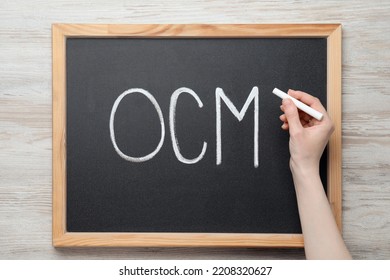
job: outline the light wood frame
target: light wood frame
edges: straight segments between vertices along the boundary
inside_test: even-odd
[[[92,233],[85,233],[67,232],[66,227],[66,39],[74,37],[92,37],[135,38],[140,37],[145,38],[166,37],[164,38],[190,37],[263,38],[327,38],[327,110],[335,125],[335,130],[330,139],[328,147],[327,186],[327,193],[338,227],[342,230],[342,195],[341,126],[341,24],[218,24],[214,25],[204,24],[143,24],[131,25],[109,24],[52,24],[53,77],[53,246],[59,247],[84,246],[114,247],[143,246],[182,247],[198,246],[221,247],[303,247],[303,234],[256,234],[234,233],[136,233],[129,232],[123,233],[104,233],[100,232]]]

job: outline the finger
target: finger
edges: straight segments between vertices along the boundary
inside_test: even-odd
[[[300,120],[297,108],[293,102],[293,101],[288,98],[284,98],[286,99],[283,99],[283,106],[285,111],[285,115],[287,119],[290,132],[290,135],[297,132],[303,128],[301,123]]]
[[[289,128],[289,127],[288,123],[285,123],[280,127],[284,130],[288,130]]]
[[[280,108],[283,113],[284,111],[283,104],[282,106],[281,104]]]
[[[326,110],[321,103],[319,99],[309,94],[302,91],[297,91],[290,89],[289,88],[288,93],[289,95],[293,97],[311,107],[323,113],[324,112],[326,112]]]
[[[281,115],[280,115],[279,119],[283,122],[287,122],[287,116],[286,118],[285,114]]]

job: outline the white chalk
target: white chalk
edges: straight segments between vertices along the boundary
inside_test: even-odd
[[[297,107],[298,108],[318,120],[321,121],[323,117],[323,114],[305,104],[298,100],[292,97],[286,93],[276,88],[274,88],[272,92],[276,95],[282,99],[289,98],[292,100]]]

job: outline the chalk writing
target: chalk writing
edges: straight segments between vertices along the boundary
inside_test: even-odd
[[[112,108],[110,116],[109,127],[111,140],[115,150],[119,156],[128,161],[135,162],[143,162],[152,159],[160,150],[163,145],[165,136],[165,124],[162,111],[158,103],[151,93],[141,88],[132,88],[122,93],[115,101]],[[115,130],[114,126],[115,114],[120,103],[125,96],[136,93],[142,93],[152,103],[158,115],[161,128],[161,136],[158,144],[154,151],[142,157],[134,157],[124,154],[119,148],[116,142],[115,135]],[[259,114],[259,90],[255,85],[252,89],[241,110],[239,112],[237,108],[224,92],[222,88],[217,87],[215,91],[216,121],[216,165],[220,165],[222,161],[221,108],[221,99],[237,119],[241,122],[247,111],[249,106],[253,100],[254,106],[254,167],[258,167],[259,163],[258,152]],[[169,122],[172,145],[175,155],[180,162],[187,164],[194,164],[203,159],[207,149],[207,142],[203,142],[202,150],[196,158],[190,159],[184,157],[180,151],[180,146],[177,138],[175,129],[176,123],[176,112],[177,100],[182,93],[190,94],[198,103],[199,108],[203,108],[203,103],[197,94],[190,88],[183,87],[174,91],[171,96],[169,110]]]
[[[124,92],[116,99],[114,103],[111,111],[109,125],[110,133],[110,137],[115,150],[119,156],[128,161],[135,162],[142,162],[147,161],[153,158],[159,151],[163,145],[164,140],[165,136],[165,126],[162,112],[160,107],[153,95],[147,91],[143,89],[138,88],[134,88],[128,90]],[[147,155],[142,157],[132,157],[125,154],[121,151],[117,145],[115,138],[114,125],[115,114],[119,104],[124,97],[130,94],[134,94],[135,93],[140,93],[148,98],[155,108],[158,114],[161,127],[161,137],[159,143],[154,151]]]
[[[259,127],[258,118],[259,99],[258,94],[258,87],[253,87],[253,88],[240,112],[239,112],[235,106],[231,101],[225,94],[222,88],[217,88],[215,93],[216,103],[216,164],[220,165],[222,161],[222,151],[221,128],[221,98],[236,118],[241,122],[244,117],[247,110],[253,99],[254,101],[254,166],[258,168],[258,131]]]
[[[180,94],[184,92],[188,93],[194,97],[197,102],[199,107],[202,108],[203,104],[197,94],[191,89],[184,87],[178,89],[172,94],[170,102],[169,115],[170,133],[174,152],[178,160],[184,163],[188,164],[192,164],[196,163],[202,159],[206,151],[207,147],[207,143],[203,142],[202,150],[199,156],[193,159],[188,159],[184,158],[180,152],[179,144],[176,137],[175,130],[175,116],[177,100]]]

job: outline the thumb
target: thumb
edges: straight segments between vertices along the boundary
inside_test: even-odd
[[[296,132],[301,129],[303,128],[301,124],[297,108],[291,99],[287,98],[284,98],[282,102],[284,110],[284,112],[288,122],[290,130],[290,134],[292,132]]]

